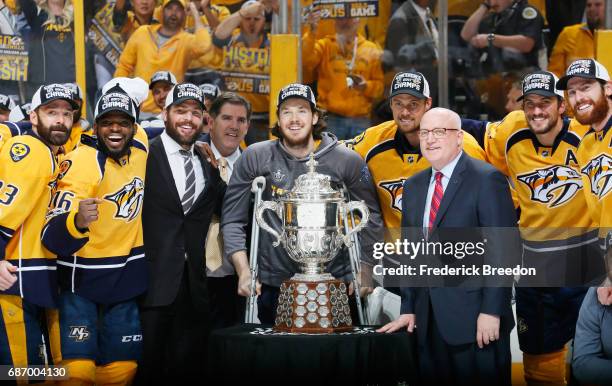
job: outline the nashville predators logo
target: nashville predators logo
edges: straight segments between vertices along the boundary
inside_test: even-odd
[[[580,171],[589,178],[592,193],[594,194],[600,199],[612,190],[612,157],[606,154],[602,154],[592,160]]]
[[[572,199],[578,190],[582,188],[582,181],[578,172],[566,166],[556,165],[545,169],[540,169],[528,174],[517,176],[517,179],[527,185],[531,191],[531,200],[548,204],[548,208],[553,208],[562,205]]]
[[[16,162],[20,161],[28,155],[30,151],[30,149],[28,145],[21,143],[14,143],[11,148],[10,151],[10,156],[13,161]]]
[[[380,182],[379,186],[389,193],[391,197],[391,207],[401,212],[402,208],[402,204],[403,184],[406,179],[398,179],[400,180],[386,181]]]
[[[140,212],[142,205],[144,190],[144,182],[136,176],[131,182],[125,185],[117,192],[104,196],[105,199],[113,202],[117,207],[117,211],[114,218],[125,219],[129,222],[136,218]]]

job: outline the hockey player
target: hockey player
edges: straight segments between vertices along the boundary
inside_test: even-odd
[[[77,106],[72,102],[69,90],[57,83],[39,87],[33,96],[30,115],[32,129],[28,134],[9,138],[0,152],[0,364],[21,367],[45,364],[47,357],[40,349],[43,345],[42,335],[44,328],[40,321],[44,318],[44,307],[56,307],[56,295],[55,258],[40,243],[40,233],[44,225],[45,215],[50,198],[52,181],[57,170],[57,151],[69,139],[73,116],[73,111]]]
[[[137,114],[135,102],[117,85],[107,91],[96,104],[94,129],[96,137],[83,137],[81,146],[66,156],[61,164],[58,177],[54,185],[47,223],[42,232],[43,245],[58,256],[59,299],[58,308],[60,317],[59,342],[52,342],[54,359],[67,367],[71,378],[67,383],[127,384],[134,377],[141,349],[142,339],[136,298],[146,290],[146,269],[144,255],[141,215],[148,144],[146,136],[135,124]]]
[[[543,382],[554,384],[565,384],[567,343],[573,337],[579,309],[587,288],[578,286],[588,283],[604,273],[603,261],[597,247],[595,223],[586,215],[587,207],[577,157],[578,145],[588,128],[562,116],[566,109],[563,92],[557,89],[557,77],[551,72],[539,71],[528,75],[522,81],[522,94],[518,99],[522,104],[528,127],[519,128],[511,118],[498,123],[495,136],[488,137],[488,149],[503,149],[503,158],[497,156],[489,157],[490,161],[512,179],[520,210],[519,222],[523,241],[523,264],[528,267],[536,267],[537,276],[521,278],[516,289],[516,306],[519,342],[523,355],[524,374],[528,384]]]

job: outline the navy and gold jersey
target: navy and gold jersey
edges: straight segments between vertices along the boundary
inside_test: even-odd
[[[578,162],[580,166],[580,172],[584,185],[584,190],[590,214],[593,220],[600,229],[599,238],[607,244],[601,246],[609,250],[612,244],[612,128],[612,118],[610,118],[603,129],[598,132],[590,129],[584,137],[578,149]]]
[[[587,128],[574,121],[564,119],[563,127],[555,139],[553,146],[543,146],[529,128],[513,129],[505,142],[505,166],[513,182],[521,211],[519,222],[524,239],[534,241],[564,240],[584,233],[595,228],[589,216],[583,215],[587,209],[576,151]],[[504,131],[503,122],[499,128]]]
[[[6,122],[0,123],[0,148],[2,148],[3,144],[11,138],[15,136],[24,134],[26,132],[20,126],[12,122]]]
[[[81,119],[73,124],[70,136],[66,143],[63,145],[65,154],[72,151],[80,145],[80,139],[83,134],[91,136],[93,135],[93,131],[89,124],[86,120]]]
[[[55,257],[44,248],[40,240],[40,233],[45,222],[45,215],[50,200],[52,184],[57,170],[57,160],[50,147],[45,144],[33,133],[12,137],[4,145],[0,151],[0,256],[19,268],[17,282],[7,290],[0,293],[5,294],[17,295],[31,303],[47,307],[54,307],[56,290]]]
[[[79,147],[64,158],[60,165],[49,210],[47,223],[42,232],[42,243],[58,256],[58,273],[61,288],[96,302],[106,304],[128,300],[142,293],[146,288],[146,271],[144,255],[141,215],[148,144],[144,131],[139,127],[131,146],[129,154],[116,161],[97,148],[97,140],[92,137],[83,136]],[[80,201],[87,198],[98,198],[103,201],[98,206],[98,220],[90,224],[89,229],[84,232],[76,228],[75,219]]]
[[[422,156],[419,148],[411,146],[404,136],[398,129],[396,122],[392,120],[370,128],[365,131],[347,144],[364,158],[375,183],[384,221],[385,227],[389,229],[399,229],[401,222],[403,184],[406,179],[419,172],[430,167],[430,163]],[[485,155],[484,151],[470,134],[464,133],[463,147],[467,154],[474,158],[485,160]]]

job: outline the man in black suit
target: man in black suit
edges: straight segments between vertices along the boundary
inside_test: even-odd
[[[402,287],[401,315],[398,319],[382,327],[379,332],[391,332],[406,327],[409,333],[418,325],[417,337],[422,384],[448,385],[510,384],[510,332],[514,325],[511,307],[511,278],[506,280],[507,287],[478,286],[470,288],[451,288],[446,281],[447,287]],[[459,115],[447,109],[435,108],[428,111],[422,118],[419,132],[421,153],[431,163],[432,167],[408,179],[404,184],[402,219],[404,237],[413,242],[442,240],[444,236],[453,236],[479,228],[495,237],[490,227],[516,227],[516,218],[506,179],[501,173],[488,164],[470,157],[462,152],[463,135]],[[486,263],[496,266],[514,266],[506,258],[514,256],[506,249],[500,249],[499,238],[489,238],[486,247]],[[428,255],[425,261],[430,264],[436,259]],[[432,281],[437,278],[426,278]]]
[[[164,132],[150,144],[150,152],[147,164],[146,182],[151,185],[145,188],[143,215],[143,224],[145,251],[149,269],[149,288],[142,303],[141,318],[143,333],[144,353],[137,380],[142,384],[170,381],[175,384],[200,379],[205,365],[209,307],[206,277],[205,254],[205,237],[214,212],[219,210],[225,187],[218,173],[201,155],[194,151],[195,140],[201,132],[204,114],[204,98],[201,90],[191,83],[177,84],[168,95],[162,116],[166,127]]]

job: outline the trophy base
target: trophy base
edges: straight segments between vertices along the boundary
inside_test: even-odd
[[[273,330],[277,331],[297,333],[310,333],[317,334],[352,331],[352,322],[346,285],[342,280],[324,278],[324,280],[315,281],[309,280],[297,280],[296,275],[292,279],[284,281],[280,287],[279,300],[275,323]]]

